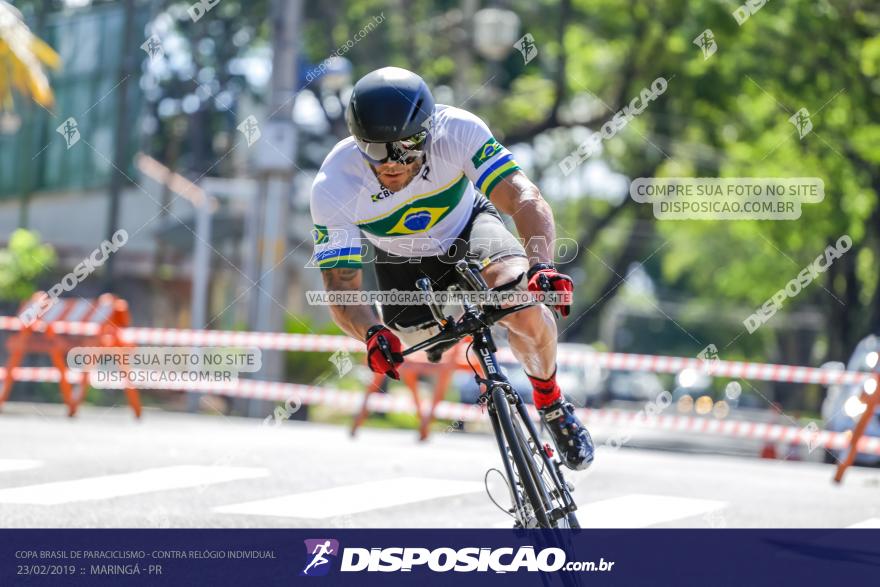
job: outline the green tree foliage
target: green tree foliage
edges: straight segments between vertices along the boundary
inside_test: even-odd
[[[26,299],[37,290],[37,279],[43,274],[51,269],[56,260],[54,251],[50,245],[42,244],[36,233],[22,229],[18,229],[11,234],[7,247],[0,250],[0,300],[19,301]]]
[[[285,368],[287,380],[296,383],[313,384],[317,381],[325,379],[335,380],[336,369],[330,359],[332,353],[318,352],[291,352],[285,354]],[[314,324],[308,316],[297,316],[290,314],[287,318],[285,326],[285,332],[293,334],[328,334],[339,335],[343,332],[334,324],[328,324],[321,326]],[[356,362],[361,359],[356,355],[352,360]]]
[[[880,306],[877,295],[877,256],[880,246],[877,198],[880,181],[877,111],[876,56],[871,49],[880,39],[880,11],[866,3],[796,2],[767,5],[741,25],[716,30],[718,53],[704,62],[701,55],[692,55],[680,81],[684,96],[670,89],[670,99],[690,107],[691,115],[677,133],[672,158],[662,162],[660,175],[714,175],[730,177],[818,177],[824,181],[826,197],[823,203],[803,206],[803,216],[797,221],[660,222],[660,233],[671,242],[663,256],[664,279],[722,304],[759,306],[842,235],[850,235],[855,245],[823,277],[786,305],[793,309],[812,305],[823,310],[827,318],[828,347],[835,358],[843,358],[862,335],[880,329]],[[801,139],[788,118],[803,107],[809,111],[814,130]],[[707,147],[698,156],[687,156],[682,149],[688,134]]]
[[[503,6],[519,14],[522,34],[532,34],[539,55],[527,63],[516,49],[497,63],[483,58],[473,48],[474,24],[462,10],[472,3],[454,0],[389,3],[378,0],[327,0],[305,3],[303,51],[312,65],[345,48],[356,78],[377,67],[396,64],[420,72],[443,99],[482,115],[500,140],[517,148],[523,165],[553,203],[560,234],[580,244],[580,255],[564,267],[578,279],[577,300],[572,317],[561,324],[562,337],[580,342],[597,338],[600,318],[617,298],[633,265],[641,264],[656,286],[655,297],[705,309],[719,317],[714,325],[674,320],[677,342],[657,336],[655,352],[697,353],[705,343],[715,343],[724,356],[804,363],[846,356],[856,341],[870,331],[880,331],[880,289],[877,284],[880,252],[880,143],[880,5],[868,0],[799,0],[766,3],[740,25],[732,14],[742,3],[734,0],[707,2],[676,0],[509,0]],[[625,193],[632,178],[655,176],[734,177],[819,177],[825,182],[825,201],[803,207],[803,216],[795,221],[657,221],[648,205],[636,204]],[[205,18],[191,26],[178,7],[176,20],[195,51],[211,38],[215,50],[196,56],[200,67],[211,67],[222,85],[229,59],[268,39],[268,1],[248,4],[225,0]],[[852,236],[854,248],[781,310],[768,326],[749,336],[740,322],[844,233]],[[570,176],[562,176],[558,163],[661,75],[669,88]],[[789,312],[813,309],[825,319],[818,335],[790,329]],[[810,112],[814,130],[801,139],[788,117],[803,107]],[[718,51],[707,59],[693,41],[710,28]],[[240,26],[248,31],[248,43],[231,48],[227,41]],[[365,35],[358,34],[379,15],[385,18]],[[341,138],[345,125],[332,124],[332,133]],[[317,83],[304,90],[322,97]]]

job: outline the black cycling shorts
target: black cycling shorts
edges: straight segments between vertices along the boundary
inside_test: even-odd
[[[434,291],[444,290],[457,281],[455,262],[469,255],[481,262],[483,267],[498,259],[512,256],[527,257],[521,242],[506,227],[494,206],[483,196],[477,196],[471,217],[456,242],[457,246],[451,247],[446,255],[419,258],[403,257],[391,254],[377,248],[375,266],[378,284],[381,290],[416,291],[415,283],[418,278],[429,277]],[[383,323],[394,329],[408,329],[434,322],[428,307],[424,305],[382,305]]]

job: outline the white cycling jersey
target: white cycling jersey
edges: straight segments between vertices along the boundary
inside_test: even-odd
[[[393,193],[381,185],[351,137],[339,142],[325,159],[312,186],[311,213],[315,226],[313,231],[314,251],[312,265],[324,269],[339,267],[361,267],[363,251],[362,236],[378,248],[395,255],[411,257],[435,256],[445,253],[465,227],[471,215],[478,189],[488,197],[501,179],[519,169],[511,153],[494,139],[486,124],[474,114],[455,107],[437,105],[430,124],[430,137],[425,151],[426,159],[418,175],[402,190]]]

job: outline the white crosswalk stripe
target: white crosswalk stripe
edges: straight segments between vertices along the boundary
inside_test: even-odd
[[[228,505],[214,508],[218,513],[290,517],[310,519],[324,519],[435,499],[484,491],[483,484],[477,482],[408,477],[375,481],[282,496],[274,498]]]
[[[18,471],[38,468],[43,466],[43,462],[38,460],[26,459],[0,459],[0,472]]]
[[[640,494],[631,494],[579,505],[576,515],[583,528],[607,528],[628,529],[648,527],[657,524],[679,520],[695,516],[714,516],[705,523],[710,528],[712,520],[720,516],[718,512],[727,506],[727,502],[700,499]],[[501,528],[511,528],[512,521],[499,523],[494,527]]]
[[[726,507],[727,502],[700,499],[641,494],[633,494],[586,504],[578,508],[577,516],[583,528],[642,528],[662,523],[710,513]]]
[[[846,528],[855,529],[880,529],[880,518],[870,518],[849,526]]]
[[[109,475],[4,489],[0,490],[0,504],[7,503],[41,505],[53,505],[74,502],[104,499],[166,490],[197,487],[230,481],[268,476],[269,472],[263,468],[232,467],[224,466],[171,466],[121,474]]]

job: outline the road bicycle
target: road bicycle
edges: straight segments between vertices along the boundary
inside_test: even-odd
[[[481,391],[479,402],[487,408],[495,439],[501,454],[504,473],[492,468],[484,479],[491,500],[514,519],[514,528],[580,528],[575,512],[577,508],[571,494],[574,488],[564,479],[561,461],[549,444],[542,441],[522,399],[502,372],[495,357],[496,348],[490,326],[509,315],[535,304],[529,302],[504,308],[496,305],[474,304],[462,296],[463,314],[457,319],[444,315],[438,304],[431,299],[431,281],[427,277],[417,280],[416,287],[428,295],[430,311],[441,332],[403,351],[404,356],[424,349],[431,360],[438,360],[442,353],[467,337],[473,338],[467,354],[473,350],[482,369],[482,375],[468,360]],[[471,259],[458,261],[455,266],[459,283],[452,286],[452,290],[479,292],[499,292],[511,289],[519,280],[490,289],[480,274],[478,264]],[[488,477],[492,470],[502,474],[509,490],[511,503],[509,509],[499,505],[488,490]],[[385,344],[381,350],[390,359],[390,348]],[[551,288],[547,281],[543,286],[546,292]]]

